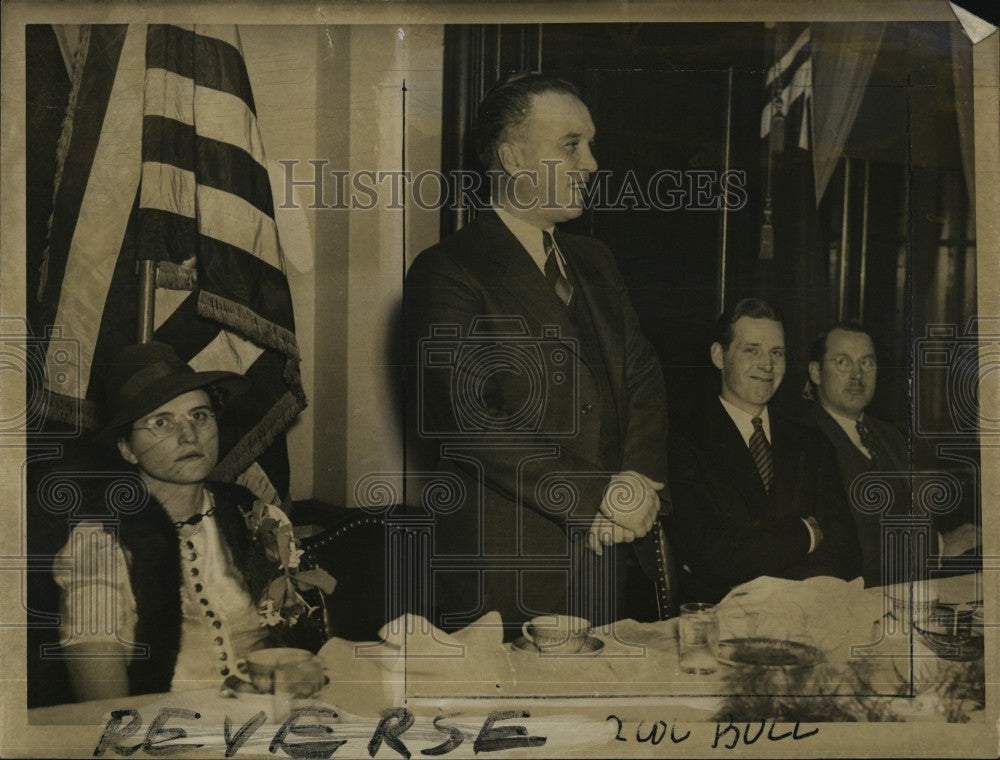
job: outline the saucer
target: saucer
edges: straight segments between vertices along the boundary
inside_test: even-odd
[[[571,657],[592,656],[600,652],[604,647],[604,642],[600,639],[593,636],[587,636],[582,647],[579,651],[574,653],[548,652],[542,652],[531,642],[523,636],[519,636],[512,644],[512,650],[540,656],[551,657]]]

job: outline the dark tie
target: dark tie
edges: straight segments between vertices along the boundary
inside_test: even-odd
[[[545,274],[546,278],[564,304],[568,306],[573,296],[573,287],[560,271],[555,245],[552,237],[547,231],[543,231],[543,242],[546,255],[545,266]]]
[[[754,430],[749,441],[749,448],[766,491],[769,493],[773,476],[773,462],[771,448],[763,430],[761,418],[755,416],[752,420]]]
[[[878,456],[878,448],[870,429],[864,421],[860,419],[856,423],[856,428],[863,446],[868,450],[872,464],[875,462]]]

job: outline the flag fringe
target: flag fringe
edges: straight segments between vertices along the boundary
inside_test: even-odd
[[[285,393],[252,430],[243,437],[214,469],[211,478],[226,482],[231,482],[254,462],[273,441],[276,436],[286,430],[295,418],[306,407],[297,394],[290,391]]]
[[[240,334],[261,346],[278,350],[296,362],[300,359],[299,351],[294,333],[262,317],[250,308],[222,296],[202,290],[198,295],[198,314],[232,328]]]
[[[64,423],[85,430],[93,430],[97,428],[99,423],[98,406],[92,401],[64,395],[56,392],[50,391],[45,402],[38,402],[37,405],[46,404],[45,415],[51,421]],[[29,408],[28,412],[30,417],[33,410]]]
[[[72,80],[66,108],[56,149],[56,164],[53,182],[52,207],[47,223],[46,236],[46,243],[42,252],[39,268],[40,275],[36,297],[39,302],[43,300],[48,277],[51,237],[56,210],[56,201],[60,188],[73,132],[76,110],[82,83],[86,57],[89,51],[90,37],[90,25],[82,25],[80,33],[80,43],[74,58]]]
[[[157,263],[156,278],[156,287],[175,290],[193,291],[197,286],[197,273],[195,269],[168,261],[161,261]]]

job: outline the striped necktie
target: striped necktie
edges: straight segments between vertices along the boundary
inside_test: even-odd
[[[862,444],[869,452],[871,462],[874,464],[878,457],[878,448],[870,429],[862,419],[856,421],[856,428]]]
[[[559,266],[554,240],[548,231],[543,231],[543,243],[546,256],[544,271],[546,278],[564,304],[569,305],[573,295],[573,287],[562,273]]]
[[[770,445],[763,430],[761,418],[756,417],[752,419],[754,430],[749,441],[749,448],[765,489],[769,494],[773,476],[773,459]]]

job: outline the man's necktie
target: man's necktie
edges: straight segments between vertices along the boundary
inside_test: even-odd
[[[749,441],[749,448],[766,491],[769,493],[773,476],[773,459],[770,445],[763,430],[761,418],[755,416],[752,420],[754,430]]]
[[[878,456],[878,448],[870,429],[862,419],[856,421],[856,428],[863,446],[868,450],[872,463],[875,462]]]
[[[549,232],[543,230],[543,242],[546,255],[545,266],[545,274],[546,278],[564,304],[568,306],[573,296],[573,287],[560,270],[554,242]]]

